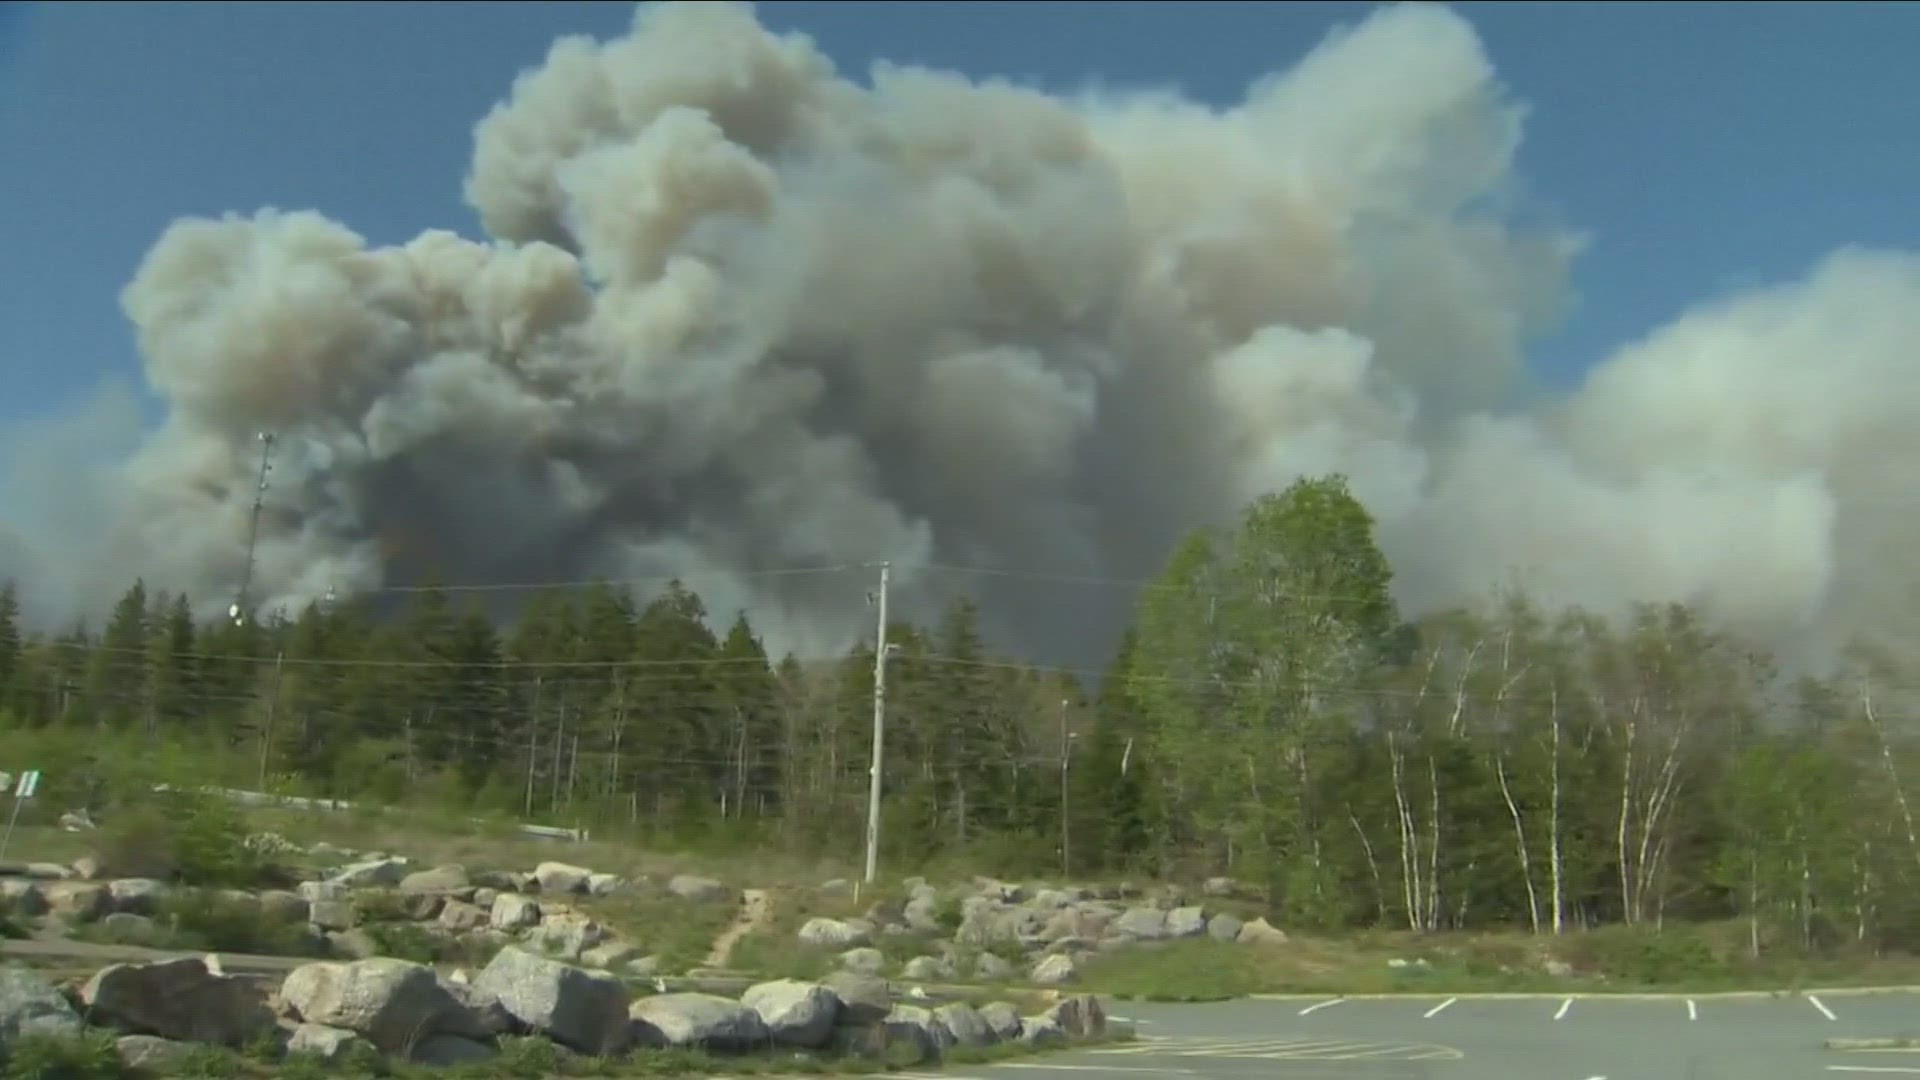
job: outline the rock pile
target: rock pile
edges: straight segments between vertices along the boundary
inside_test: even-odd
[[[784,1050],[885,1054],[890,1061],[937,1059],[948,1047],[1017,1042],[1041,1048],[1104,1036],[1107,1020],[1099,999],[1084,995],[1062,999],[1041,1015],[1023,1016],[1003,1002],[978,1009],[961,1002],[928,1007],[895,1003],[888,983],[843,972],[820,983],[784,980],[755,984],[737,1000],[705,993],[636,994],[616,976],[508,945],[478,972],[440,974],[428,966],[387,958],[309,963],[288,973],[276,990],[256,979],[227,975],[201,957],[107,967],[68,997],[22,967],[0,968],[0,1045],[29,1034],[72,1035],[82,1031],[82,1020],[119,1033],[122,1056],[130,1063],[164,1060],[196,1043],[256,1047],[266,1039],[286,1052],[336,1062],[367,1055],[431,1065],[477,1064],[496,1056],[505,1037],[538,1037],[570,1052],[611,1057],[649,1049],[702,1049],[721,1053]]]

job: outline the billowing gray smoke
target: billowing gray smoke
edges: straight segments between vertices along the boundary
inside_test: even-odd
[[[471,583],[687,574],[722,617],[745,605],[780,646],[837,646],[865,628],[867,578],[766,577],[748,571],[891,558],[910,614],[954,588],[975,588],[1003,642],[1081,661],[1105,646],[1126,591],[956,579],[930,562],[1133,576],[1153,571],[1175,536],[1301,474],[1343,470],[1378,517],[1410,609],[1479,600],[1509,582],[1608,611],[1635,600],[1690,600],[1785,643],[1830,643],[1848,631],[1902,627],[1920,521],[1901,481],[1920,454],[1920,264],[1903,256],[1843,251],[1798,284],[1697,310],[1605,363],[1575,395],[1551,400],[1525,384],[1523,346],[1561,313],[1577,237],[1523,225],[1511,178],[1522,124],[1468,24],[1440,7],[1386,9],[1218,112],[1168,94],[1056,96],[907,67],[879,66],[868,89],[844,78],[804,37],[770,35],[747,7],[705,3],[645,7],[620,41],[563,40],[479,126],[467,194],[491,240],[433,231],[400,248],[377,248],[314,212],[175,222],[124,293],[165,423],[96,483],[63,472],[39,491],[11,558],[42,611],[103,603],[135,569],[220,611],[233,595],[243,561],[259,430],[281,439],[255,584],[268,606],[415,580],[428,572]]]

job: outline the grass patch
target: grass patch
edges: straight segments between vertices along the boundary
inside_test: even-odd
[[[1766,955],[1756,961],[1743,952],[1737,926],[1675,926],[1661,932],[1618,926],[1551,937],[1514,933],[1417,934],[1376,930],[1346,935],[1296,935],[1283,946],[1255,947],[1198,939],[1124,949],[1091,958],[1081,971],[1084,985],[1090,990],[1136,1000],[1181,1001],[1219,1000],[1256,993],[1359,994],[1490,992],[1691,992],[1911,983],[1920,977],[1920,959],[1906,957]]]
[[[281,921],[264,912],[257,901],[206,890],[183,890],[165,894],[151,923],[137,931],[123,932],[102,923],[75,927],[72,935],[82,940],[180,951],[237,953],[255,955],[325,958],[330,953],[324,941],[310,934],[304,923]]]
[[[716,938],[735,920],[737,904],[731,901],[694,902],[661,889],[649,888],[634,894],[608,897],[570,899],[569,904],[640,949],[643,955],[657,956],[664,972],[683,972],[702,965]]]
[[[26,1034],[12,1040],[4,1047],[5,1062],[0,1074],[7,1080],[116,1080],[126,1074],[112,1034],[89,1030],[77,1036]]]

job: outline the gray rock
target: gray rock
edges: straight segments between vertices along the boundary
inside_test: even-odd
[[[59,880],[47,883],[42,888],[51,917],[70,924],[91,923],[103,917],[112,910],[110,896],[107,886],[101,883],[72,880]]]
[[[1072,1038],[1093,1038],[1106,1034],[1106,1016],[1104,1008],[1096,996],[1089,994],[1078,994],[1058,1000],[1043,1015]]]
[[[979,1015],[993,1033],[996,1039],[1003,1042],[1012,1041],[1020,1037],[1022,1029],[1021,1018],[1015,1006],[1006,1002],[992,1002],[980,1008]]]
[[[542,895],[550,894],[587,893],[589,880],[594,872],[586,868],[551,861],[539,864],[532,873]]]
[[[154,920],[146,916],[123,912],[115,912],[101,920],[100,926],[114,941],[137,943],[151,941],[156,932]]]
[[[328,883],[348,889],[377,888],[391,888],[399,885],[409,873],[407,863],[404,859],[384,858],[365,861],[341,868],[327,879]]]
[[[63,1036],[79,1034],[81,1021],[69,1001],[46,980],[23,965],[10,963],[0,967],[0,1047],[23,1035],[46,1035]]]
[[[580,956],[581,963],[590,968],[611,971],[640,957],[640,950],[630,943],[618,941],[609,941],[584,949]]]
[[[845,1024],[872,1024],[883,1020],[891,1011],[894,1005],[891,987],[885,980],[851,971],[830,973],[821,984],[840,1001],[840,1019]]]
[[[629,976],[640,978],[651,978],[657,976],[662,969],[663,963],[658,956],[645,956],[625,963],[624,969]]]
[[[497,929],[510,931],[535,926],[540,920],[541,909],[537,902],[526,896],[516,893],[501,893],[494,899],[490,916],[491,925]]]
[[[110,907],[116,912],[147,916],[155,914],[166,891],[166,886],[158,880],[139,878],[114,880],[107,884]]]
[[[910,959],[904,966],[902,972],[903,977],[910,980],[935,982],[951,981],[957,977],[952,965],[942,958],[922,956]]]
[[[1287,944],[1288,938],[1284,931],[1270,925],[1263,916],[1245,924],[1236,937],[1237,942],[1243,945],[1276,946]]]
[[[620,1052],[628,1043],[627,993],[624,985],[610,975],[588,972],[513,946],[501,950],[474,980],[474,990],[493,995],[520,1024],[574,1050],[597,1055]]]
[[[1197,906],[1187,906],[1173,909],[1167,913],[1164,924],[1168,936],[1175,939],[1185,939],[1203,936],[1207,931],[1207,918],[1204,908]]]
[[[860,927],[835,919],[817,917],[808,920],[798,932],[797,937],[802,943],[820,948],[841,949],[870,945],[871,936]]]
[[[275,1026],[262,988],[254,981],[214,973],[202,957],[190,957],[142,964],[114,964],[99,971],[81,987],[79,998],[91,1017],[104,1020],[129,1031],[168,1039],[239,1046]]]
[[[975,978],[990,982],[1002,982],[1012,977],[1017,971],[1010,962],[993,953],[981,953],[975,958],[974,967]]]
[[[484,1038],[491,1032],[425,965],[389,958],[374,958],[345,963],[317,963],[300,966],[288,975],[281,988],[281,999],[297,1018],[309,1023],[356,1032],[383,1051],[396,1052],[437,1034]]]
[[[971,1047],[980,1047],[990,1045],[996,1041],[994,1031],[981,1014],[970,1005],[963,1002],[956,1002],[939,1006],[934,1011],[935,1018],[950,1033],[956,1045]]]
[[[350,900],[319,900],[309,903],[309,921],[313,926],[330,931],[343,931],[353,928],[357,922],[357,911]]]
[[[192,1043],[167,1039],[147,1034],[127,1034],[115,1039],[115,1050],[122,1064],[130,1068],[160,1072],[180,1061],[197,1048]]]
[[[14,915],[23,918],[37,918],[47,914],[49,909],[46,897],[39,884],[31,880],[20,878],[0,878],[0,899],[6,903]]]
[[[849,971],[865,975],[879,975],[885,970],[886,962],[885,955],[878,950],[870,947],[861,947],[848,950],[840,954],[839,959],[842,967]]]
[[[377,957],[381,950],[379,942],[364,928],[342,931],[327,932],[324,937],[332,953],[355,960],[367,959]]]
[[[1229,898],[1247,894],[1248,890],[1233,879],[1226,877],[1215,877],[1205,880],[1202,889],[1204,895],[1217,898]]]
[[[310,921],[310,902],[296,893],[280,890],[269,890],[259,894],[262,916],[278,922],[290,923]]]
[[[55,863],[35,862],[26,865],[24,872],[27,877],[33,878],[45,881],[60,881],[74,877],[73,872],[70,868]]]
[[[311,1057],[329,1064],[342,1064],[357,1051],[364,1052],[374,1049],[371,1043],[350,1030],[309,1023],[300,1023],[293,1028],[288,1036],[285,1048],[287,1054]]]
[[[1037,1048],[1063,1046],[1069,1041],[1067,1035],[1057,1023],[1045,1017],[1027,1017],[1021,1019],[1021,1029],[1018,1040],[1024,1044]]]
[[[330,881],[306,881],[298,884],[296,888],[297,895],[311,904],[321,901],[346,899],[351,891],[349,887]]]
[[[931,896],[916,896],[905,904],[902,913],[904,921],[911,929],[924,933],[939,932],[942,928],[939,919],[939,907],[937,899]]]
[[[463,865],[453,864],[410,873],[399,880],[398,889],[401,893],[409,895],[441,895],[453,893],[469,888],[471,884],[467,870]]]
[[[448,900],[442,907],[438,917],[439,924],[447,929],[456,933],[479,929],[491,925],[491,917],[490,912],[476,905],[458,900]]]
[[[1062,985],[1075,981],[1078,976],[1078,967],[1070,955],[1062,954],[1053,954],[1045,957],[1033,966],[1030,972],[1030,980],[1036,984],[1046,986]]]
[[[1168,938],[1167,913],[1155,908],[1143,907],[1134,907],[1123,912],[1111,926],[1113,933],[1145,941],[1156,941]]]
[[[938,1057],[942,1051],[953,1043],[953,1035],[931,1010],[919,1006],[896,1005],[881,1023],[889,1047],[905,1044],[916,1046],[922,1058]]]
[[[586,891],[590,896],[600,897],[613,895],[629,887],[626,879],[616,875],[604,873],[592,873],[587,878]]]
[[[770,1033],[760,1014],[753,1008],[731,999],[703,993],[673,993],[642,998],[633,1002],[629,1011],[635,1041],[640,1045],[658,1048],[699,1048],[719,1050],[743,1050],[764,1047],[770,1042]]]
[[[673,877],[668,884],[669,891],[685,899],[703,902],[725,900],[732,891],[721,882],[711,878],[694,875],[682,874]]]
[[[1242,920],[1228,913],[1215,914],[1208,922],[1206,929],[1208,936],[1218,941],[1229,942],[1236,941],[1244,926]]]
[[[441,1035],[426,1039],[412,1048],[411,1060],[420,1065],[439,1068],[484,1064],[498,1056],[498,1052],[488,1044],[456,1036]]]
[[[774,1045],[816,1050],[827,1045],[841,1010],[841,1001],[833,991],[821,985],[794,980],[779,980],[751,986],[741,997],[741,1003],[758,1013]]]

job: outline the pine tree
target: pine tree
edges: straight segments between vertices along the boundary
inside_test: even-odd
[[[20,625],[20,610],[16,583],[10,579],[0,582],[0,715],[19,708],[27,680],[23,659],[23,643]]]

